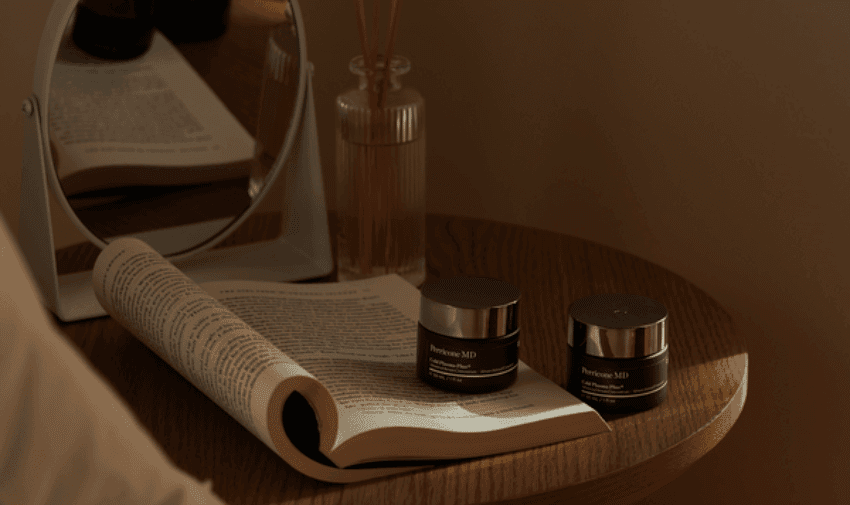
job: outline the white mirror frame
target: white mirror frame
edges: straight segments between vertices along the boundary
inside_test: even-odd
[[[168,259],[196,282],[230,279],[289,281],[325,276],[332,272],[333,264],[319,154],[312,85],[312,66],[306,58],[306,40],[299,6],[296,0],[289,0],[297,27],[301,65],[293,124],[298,126],[288,131],[279,155],[260,193],[243,213],[216,236],[196,248]],[[45,305],[63,321],[73,321],[107,315],[96,299],[91,286],[91,271],[58,275],[48,191],[52,191],[61,208],[86,238],[101,249],[108,245],[81,222],[64,196],[49,150],[48,120],[50,83],[54,64],[64,30],[74,12],[78,0],[55,0],[47,19],[37,55],[32,95],[23,102],[25,132],[22,170],[19,243],[41,290]],[[289,171],[284,179],[287,223],[283,223],[284,234],[274,240],[212,250],[214,246],[226,238],[252,214],[270,191],[278,176],[287,166]],[[298,156],[287,164],[288,156]]]

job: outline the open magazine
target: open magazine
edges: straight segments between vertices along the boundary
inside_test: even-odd
[[[53,70],[49,107],[49,132],[58,177],[66,194],[72,195],[93,191],[131,186],[171,186],[197,184],[248,177],[256,141],[165,36],[156,31],[150,49],[138,58],[126,61],[112,61],[93,58],[74,46],[69,34],[65,37]]]
[[[354,482],[407,471],[438,462],[516,451],[611,430],[597,412],[521,362],[516,383],[504,391],[475,395],[442,391],[418,380],[415,370],[419,291],[396,274],[346,283],[300,284],[247,281],[225,281],[197,284],[143,242],[129,237],[113,241],[99,256],[93,271],[94,293],[107,312],[298,471],[316,479],[333,482]]]

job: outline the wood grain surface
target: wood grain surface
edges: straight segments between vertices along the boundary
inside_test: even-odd
[[[460,274],[496,277],[516,284],[522,291],[520,321],[522,334],[521,359],[542,374],[564,387],[567,337],[567,310],[571,301],[593,293],[622,292],[645,295],[665,303],[669,311],[670,364],[668,397],[662,405],[641,413],[606,417],[613,432],[505,455],[468,460],[408,474],[357,484],[341,485],[318,482],[298,473],[110,318],[58,325],[127,403],[176,464],[199,479],[212,479],[214,491],[230,504],[345,504],[626,503],[640,498],[668,482],[711,449],[728,432],[743,408],[747,388],[748,356],[743,338],[735,333],[732,320],[719,304],[681,277],[629,254],[560,234],[518,226],[457,217],[430,215],[428,219],[428,280]]]

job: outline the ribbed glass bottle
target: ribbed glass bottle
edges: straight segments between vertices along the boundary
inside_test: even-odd
[[[392,57],[385,86],[383,58],[379,56],[375,71],[368,70],[361,55],[351,61],[349,68],[359,79],[359,87],[342,92],[337,98],[336,148],[338,280],[353,280],[395,272],[417,287],[425,281],[425,132],[424,100],[416,90],[401,86],[399,77],[410,70],[410,60],[398,56]]]

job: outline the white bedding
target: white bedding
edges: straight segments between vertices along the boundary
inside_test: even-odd
[[[169,504],[222,504],[212,492],[210,482],[201,483],[173,465],[153,439],[146,433],[120,398],[93,371],[78,352],[60,335],[40,302],[39,295],[5,222],[0,215],[0,504]]]

